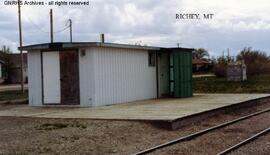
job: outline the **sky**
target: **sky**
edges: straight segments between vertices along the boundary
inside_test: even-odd
[[[54,18],[55,42],[65,42],[69,41],[69,30],[61,31],[66,27],[67,19],[72,19],[73,23],[73,41],[87,41],[92,42],[99,41],[99,34],[104,33],[106,42],[133,44],[138,44],[152,46],[177,47],[178,42],[181,47],[196,48],[204,48],[208,50],[211,56],[221,56],[223,51],[230,50],[230,54],[234,56],[245,47],[251,47],[265,52],[270,55],[270,0],[208,0],[90,0],[90,6],[22,6],[23,45],[46,43],[50,41],[49,26],[49,11],[51,7],[54,11]],[[13,5],[4,5],[5,0],[0,0],[0,46],[5,45],[9,46],[14,52],[18,52],[17,48],[19,44],[18,39],[18,25],[17,6]],[[215,14],[211,20],[202,18],[199,20],[193,19],[176,19],[176,14]],[[44,2],[47,0],[35,0]]]

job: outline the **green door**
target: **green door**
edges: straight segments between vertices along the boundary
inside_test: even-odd
[[[192,88],[192,52],[187,50],[179,49],[173,49],[170,55],[170,91],[172,96],[177,97],[190,97],[193,95]]]

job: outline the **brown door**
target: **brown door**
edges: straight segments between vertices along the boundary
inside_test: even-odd
[[[78,58],[78,52],[76,51],[60,51],[60,71],[61,91],[61,104],[70,105],[74,105],[79,104],[79,77]]]

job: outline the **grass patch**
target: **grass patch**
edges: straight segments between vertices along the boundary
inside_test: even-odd
[[[19,99],[27,99],[28,97],[28,91],[25,91],[24,95],[23,93],[22,95],[21,91],[3,91],[5,92],[0,92],[0,101],[12,100]]]
[[[194,93],[270,93],[270,74],[264,74],[262,75],[256,75],[248,76],[248,80],[243,82],[230,82],[226,81],[226,78],[208,77],[194,78],[193,81],[193,87]]]

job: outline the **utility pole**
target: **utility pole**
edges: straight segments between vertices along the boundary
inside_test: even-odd
[[[54,34],[53,29],[53,11],[54,10],[50,9],[50,35],[51,43],[53,43],[53,32]]]
[[[24,92],[24,75],[23,68],[24,70],[23,59],[23,52],[21,48],[20,50],[20,65],[21,77],[20,81],[21,79],[21,90],[23,94]],[[18,0],[18,14],[19,30],[19,39],[20,49],[22,46],[22,33],[21,18],[21,7],[20,0]]]
[[[70,31],[70,41],[72,44],[72,21],[73,20],[69,19],[69,23]]]

